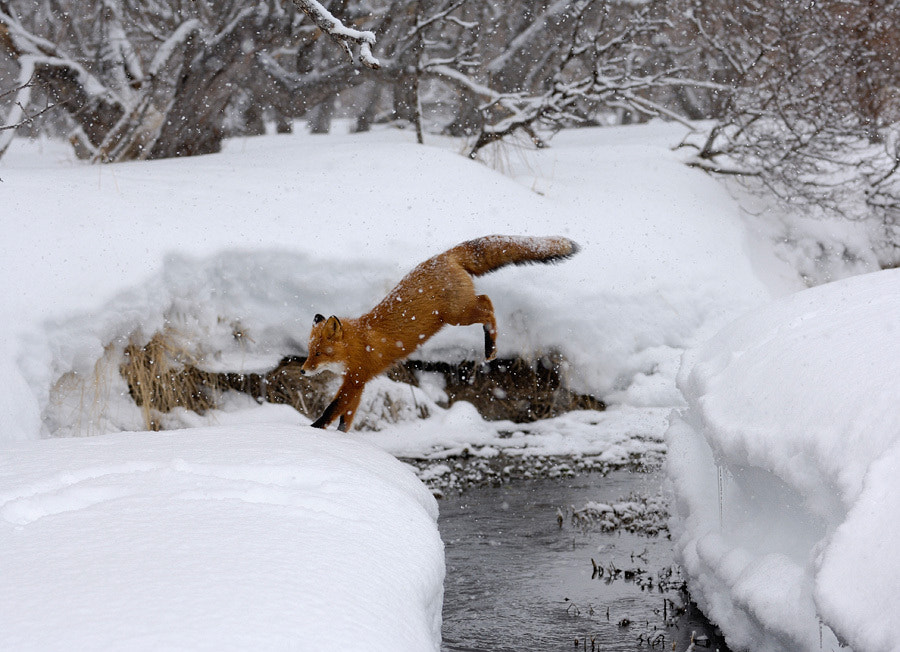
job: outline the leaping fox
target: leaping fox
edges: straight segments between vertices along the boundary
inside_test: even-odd
[[[339,417],[339,430],[346,432],[350,428],[366,383],[396,362],[406,357],[447,324],[460,325],[483,324],[486,361],[496,357],[496,322],[492,303],[487,295],[476,295],[472,279],[510,264],[551,263],[570,257],[579,251],[578,244],[564,237],[525,237],[493,235],[467,241],[418,265],[371,311],[355,319],[340,319],[316,314],[308,343],[308,356],[301,368],[301,373],[310,375],[329,370],[343,375],[343,382],[336,396],[321,416],[312,423],[312,427],[325,428]]]

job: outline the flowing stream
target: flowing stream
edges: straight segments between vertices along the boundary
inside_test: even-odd
[[[518,480],[497,488],[474,488],[442,499],[439,526],[446,548],[447,571],[443,614],[443,651],[483,652],[573,650],[687,650],[694,633],[697,649],[728,650],[714,628],[686,600],[667,534],[647,536],[622,530],[603,533],[599,527],[582,527],[572,522],[571,513],[589,502],[617,503],[632,494],[659,495],[661,475],[616,471],[608,475],[592,474],[563,479]]]

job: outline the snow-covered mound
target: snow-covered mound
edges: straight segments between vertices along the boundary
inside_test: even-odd
[[[33,442],[7,443],[0,452],[0,650],[329,650],[434,651],[439,650],[444,569],[443,546],[436,529],[437,503],[407,467],[371,446],[304,427],[242,426]]]
[[[777,276],[779,267],[747,238],[737,205],[714,180],[681,164],[670,148],[684,128],[661,124],[637,128],[580,130],[558,135],[551,149],[510,157],[504,175],[458,155],[456,140],[418,147],[410,134],[394,130],[355,135],[266,137],[232,142],[223,154],[185,159],[90,167],[40,156],[21,143],[3,159],[4,203],[0,224],[6,236],[0,270],[10,289],[0,297],[0,324],[7,335],[0,343],[0,371],[10,389],[0,394],[0,439],[93,434],[143,428],[143,421],[118,372],[124,346],[132,339],[140,345],[163,329],[182,340],[204,369],[219,371],[257,371],[273,367],[284,354],[303,353],[313,314],[355,315],[370,309],[415,264],[463,240],[490,233],[567,235],[582,245],[581,253],[559,265],[506,269],[478,280],[478,288],[492,297],[499,325],[500,356],[540,355],[555,349],[567,356],[572,388],[597,395],[611,404],[666,409],[682,401],[673,383],[680,352],[744,310],[785,292],[789,283],[760,281],[759,268]],[[440,360],[482,357],[480,326],[445,329],[418,354]],[[633,434],[661,441],[663,430],[636,425]]]
[[[675,521],[679,551],[689,574],[692,594],[711,618],[721,626],[731,646],[740,650],[816,650],[836,647],[835,636],[859,652],[900,650],[900,570],[895,549],[900,536],[900,321],[900,269],[860,276],[794,294],[733,323],[705,344],[686,353],[678,381],[689,407],[672,419],[668,435],[668,463],[679,504]]]

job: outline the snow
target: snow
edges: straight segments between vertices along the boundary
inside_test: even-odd
[[[375,42],[375,34],[370,31],[361,31],[345,25],[331,14],[327,9],[316,0],[298,0],[297,4],[319,28],[338,40],[350,54],[350,50],[346,40],[352,40],[360,45],[360,60],[366,66],[378,69],[380,65],[378,59],[373,56],[371,49]]]
[[[854,650],[883,651],[899,649],[900,625],[891,615],[900,609],[900,570],[890,552],[898,539],[896,481],[900,474],[900,389],[895,375],[900,354],[900,269],[858,276],[801,292],[749,313],[686,354],[678,379],[688,407],[673,418],[668,435],[668,465],[679,502],[678,547],[694,581],[692,593],[737,649],[819,650],[822,630],[826,639],[846,641]]]
[[[897,638],[889,623],[871,623],[888,589],[896,575],[875,543],[890,540],[891,475],[898,458],[890,418],[872,381],[899,356],[886,345],[867,369],[845,370],[848,356],[897,317],[895,308],[868,290],[871,277],[852,279],[843,312],[824,289],[800,293],[803,251],[772,245],[777,221],[748,220],[728,187],[683,164],[673,149],[684,127],[656,124],[561,132],[544,151],[505,145],[484,149],[487,165],[463,158],[463,142],[433,137],[419,147],[410,132],[387,128],[363,134],[269,136],[231,141],[220,155],[86,167],[60,143],[15,141],[0,163],[4,191],[0,361],[0,563],[7,590],[0,608],[0,648],[31,649],[88,647],[321,649],[319,635],[348,650],[362,637],[372,649],[419,650],[439,648],[443,563],[435,504],[420,481],[452,473],[452,457],[594,456],[610,465],[669,451],[681,552],[694,590],[737,649],[796,649],[818,639],[818,619],[863,651]],[[464,240],[488,234],[565,236],[582,246],[577,255],[558,264],[506,268],[475,281],[496,307],[499,356],[563,354],[572,389],[595,394],[610,406],[605,412],[575,412],[532,424],[484,421],[468,403],[439,407],[443,386],[423,375],[421,390],[380,378],[366,388],[354,432],[316,432],[295,410],[234,395],[203,416],[180,409],[160,416],[165,432],[144,432],[144,420],[119,372],[126,346],[163,332],[209,371],[257,372],[272,369],[284,355],[303,354],[314,314],[356,316],[370,309],[416,264]],[[484,336],[476,326],[444,329],[414,355],[432,360],[481,360]],[[864,297],[879,305],[883,320],[852,321]],[[820,379],[791,384],[782,384],[800,365]],[[393,456],[427,461],[419,479]],[[845,588],[859,570],[870,579],[858,595]],[[828,270],[857,273],[857,260],[840,268],[837,255]],[[725,487],[720,528],[717,461]],[[782,341],[782,334],[803,331],[810,340]]]
[[[260,426],[220,427],[153,433],[127,433],[103,437],[6,444],[0,458],[0,571],[5,583],[0,599],[0,648],[12,650],[95,649],[285,650],[364,649],[383,650],[439,650],[444,548],[435,528],[437,503],[411,471],[393,457],[359,442],[296,426]]]
[[[193,34],[201,29],[202,25],[198,19],[187,19],[178,26],[172,33],[157,49],[148,67],[148,76],[153,77],[161,73],[163,68],[166,66],[178,47],[179,47]]]

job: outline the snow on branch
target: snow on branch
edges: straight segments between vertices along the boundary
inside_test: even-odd
[[[527,46],[539,40],[544,33],[548,23],[559,21],[561,15],[573,8],[570,0],[557,0],[544,10],[541,15],[531,22],[530,26],[511,40],[504,51],[487,65],[487,72],[492,75],[498,74],[509,65],[510,61],[516,59]],[[584,7],[579,5],[575,11],[583,11]]]
[[[491,103],[500,102],[503,95],[486,85],[478,82],[473,78],[458,70],[447,65],[428,62],[424,67],[424,71],[445,79],[481,98],[484,102]]]
[[[180,46],[184,44],[190,36],[200,31],[202,26],[199,20],[195,19],[188,19],[179,25],[174,31],[160,46],[157,50],[149,66],[149,76],[154,77],[158,76],[160,72]]]
[[[418,19],[416,25],[411,29],[407,35],[408,38],[423,31],[430,26],[443,20],[448,20],[453,22],[464,29],[472,29],[478,25],[474,22],[467,22],[450,15],[464,4],[467,0],[455,0],[447,6],[430,17]]]
[[[138,86],[145,80],[140,59],[125,30],[120,8],[117,3],[110,0],[104,0],[102,14],[104,19],[105,37],[101,45],[100,56],[113,66],[119,69],[125,74],[131,85]]]
[[[344,49],[351,60],[355,60],[351,43],[359,46],[359,59],[362,64],[373,69],[380,69],[380,62],[372,55],[372,48],[376,41],[374,33],[370,31],[362,31],[347,27],[316,0],[293,0],[294,4],[310,18],[322,31],[328,35]]]
[[[20,24],[7,9],[5,3],[0,3],[0,43],[11,53],[16,56],[30,54],[57,57],[61,55],[55,44],[31,33]]]

